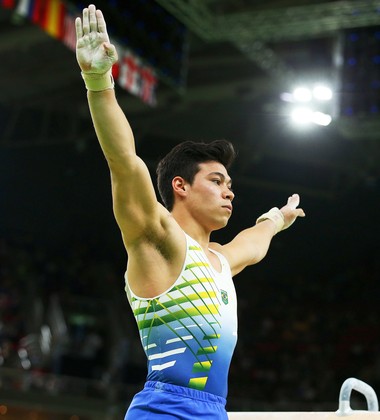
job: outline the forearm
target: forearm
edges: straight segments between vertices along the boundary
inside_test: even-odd
[[[100,145],[110,167],[125,166],[126,162],[131,156],[135,157],[135,146],[133,133],[129,123],[118,103],[113,88],[99,92],[88,91],[88,101],[92,119],[94,126]]]
[[[261,261],[266,256],[272,239],[276,232],[275,225],[271,220],[265,220],[254,226],[241,231],[231,242],[222,247],[222,251],[229,261],[233,276],[237,274],[248,266],[253,265]]]
[[[266,256],[271,242],[276,233],[275,224],[270,220],[265,220],[252,227],[246,229],[242,231],[237,235],[235,239],[241,243],[239,249],[245,249],[247,253],[246,258],[249,265],[255,264],[262,260]]]

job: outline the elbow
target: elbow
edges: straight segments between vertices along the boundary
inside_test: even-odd
[[[249,265],[254,265],[260,262],[265,258],[266,254],[267,253],[256,253],[252,258]]]
[[[130,177],[135,172],[138,166],[136,156],[134,153],[126,153],[128,154],[123,153],[123,154],[112,155],[108,155],[106,159],[110,171],[112,175],[116,177],[121,176],[129,175]]]
[[[262,246],[255,247],[251,261],[251,265],[257,264],[265,258],[268,252],[269,248],[269,246],[262,247]]]

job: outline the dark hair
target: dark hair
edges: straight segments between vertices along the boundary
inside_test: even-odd
[[[174,195],[171,183],[174,177],[179,176],[191,184],[196,174],[199,170],[199,164],[204,162],[215,161],[221,163],[228,170],[237,155],[232,144],[226,140],[215,140],[210,143],[187,141],[181,143],[174,147],[159,163],[157,169],[157,181],[159,193],[166,208],[171,211],[174,205]]]

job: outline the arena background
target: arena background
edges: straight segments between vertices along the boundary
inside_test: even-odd
[[[240,154],[231,172],[236,196],[234,214],[227,230],[214,234],[214,240],[227,241],[240,230],[254,223],[257,216],[273,206],[281,206],[290,194],[298,192],[307,217],[276,237],[265,261],[239,275],[235,282],[239,298],[240,338],[231,369],[228,409],[242,411],[313,411],[336,410],[339,387],[346,377],[355,376],[380,390],[379,271],[379,201],[380,1],[326,1],[256,0],[153,1],[134,0],[129,2],[99,1],[126,65],[128,56],[155,78],[144,92],[143,82],[128,84],[122,73],[132,68],[120,66],[117,96],[135,131],[138,153],[148,164],[153,178],[156,162],[176,143],[185,139],[209,141],[220,137],[233,141]],[[126,257],[112,213],[109,174],[95,137],[86,102],[86,95],[66,25],[80,12],[81,2],[1,0],[0,13],[0,415],[7,419],[121,419],[132,395],[144,383],[145,363],[123,288]],[[331,85],[334,99],[323,107],[333,116],[329,126],[295,126],[290,119],[290,102],[284,101],[297,83],[311,84],[322,81]],[[357,408],[365,404],[358,395]]]

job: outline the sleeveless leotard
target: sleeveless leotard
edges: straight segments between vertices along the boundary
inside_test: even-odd
[[[229,367],[237,339],[237,308],[236,295],[228,262],[223,255],[211,250],[218,256],[222,266],[220,274],[214,269],[200,245],[186,234],[187,247],[186,258],[181,272],[174,284],[169,290],[154,298],[141,298],[133,294],[126,279],[126,292],[136,320],[142,344],[148,360],[148,370],[147,381],[157,381],[207,392],[225,398],[227,394],[227,383]]]

